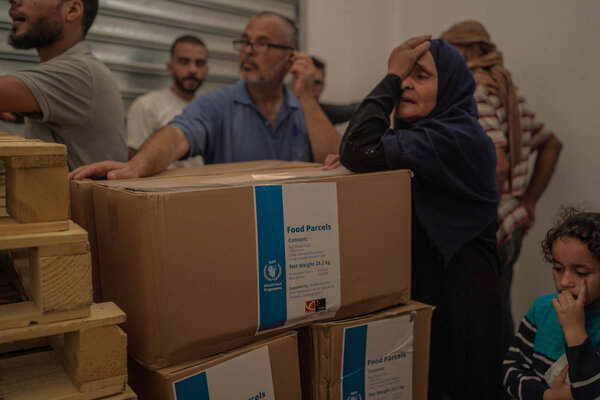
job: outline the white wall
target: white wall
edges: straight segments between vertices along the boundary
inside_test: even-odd
[[[379,80],[384,77],[387,70],[387,57],[393,46],[398,2],[394,0],[378,0],[374,1],[356,0],[306,0],[306,14],[303,15],[306,35],[304,42],[304,48],[307,52],[320,58],[327,64],[326,79],[328,81],[321,99],[325,101],[336,101],[359,100],[366,96]]]
[[[533,109],[555,132],[565,145],[554,177],[536,209],[537,223],[525,239],[522,255],[517,265],[513,291],[513,313],[518,321],[536,296],[554,291],[550,267],[542,261],[539,244],[561,204],[587,202],[598,206],[600,202],[600,138],[596,125],[597,97],[600,93],[600,75],[597,71],[600,64],[600,2],[593,0],[505,0],[501,1],[479,0],[455,0],[451,1],[427,0],[305,0],[307,18],[305,48],[323,58],[329,65],[325,98],[329,101],[345,101],[362,97],[385,74],[387,57],[393,46],[412,36],[428,32],[437,36],[453,23],[468,19],[477,19],[486,26],[493,40],[504,54],[505,64],[512,72],[514,80],[526,95]]]

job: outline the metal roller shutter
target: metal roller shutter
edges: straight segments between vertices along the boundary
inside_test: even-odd
[[[139,95],[148,91],[170,86],[171,80],[166,71],[165,63],[169,60],[169,49],[173,40],[180,35],[188,33],[197,35],[203,39],[209,51],[209,73],[200,94],[234,82],[238,79],[237,54],[232,47],[231,41],[240,37],[250,16],[261,11],[274,11],[298,22],[299,10],[298,0],[216,0],[212,1],[194,0],[100,0],[98,15],[87,36],[87,40],[92,43],[94,54],[112,70],[118,80],[125,108]],[[0,76],[38,62],[37,53],[33,50],[26,51],[13,49],[7,42],[11,27],[11,20],[8,15],[9,3],[3,0],[0,4]]]

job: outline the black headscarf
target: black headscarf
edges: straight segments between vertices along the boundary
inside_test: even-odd
[[[476,103],[473,97],[475,82],[461,54],[452,46],[440,39],[431,40],[430,51],[434,58],[438,76],[437,104],[431,114],[421,120],[410,124],[396,119],[396,129],[387,131],[382,138],[386,164],[390,169],[409,168],[414,172],[413,189],[413,203],[417,218],[442,256],[445,263],[464,245],[476,237],[496,219],[498,195],[495,173],[496,159],[493,144],[479,123]]]

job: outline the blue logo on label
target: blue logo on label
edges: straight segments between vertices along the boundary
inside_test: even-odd
[[[351,392],[353,393],[348,394],[350,395],[345,399],[348,400],[362,400],[362,398],[361,394],[356,391]]]
[[[285,268],[286,263],[285,252],[283,205],[282,187],[278,185],[270,185],[268,186],[255,186],[256,225],[257,235],[259,302],[259,331],[276,328],[283,325],[287,319],[287,296]]]
[[[280,279],[282,273],[282,269],[280,264],[275,261],[273,261],[268,263],[268,264],[264,266],[263,273],[266,280],[270,282],[276,281]]]

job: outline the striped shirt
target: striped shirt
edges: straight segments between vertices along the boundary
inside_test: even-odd
[[[525,400],[542,399],[544,391],[550,387],[544,379],[544,375],[554,362],[566,353],[569,368],[568,373],[571,385],[571,391],[574,399],[600,399],[600,354],[598,350],[600,346],[600,309],[586,311],[585,316],[586,331],[589,336],[583,344],[571,347],[566,347],[564,335],[551,302],[557,294],[551,294],[536,299],[521,323],[517,333],[503,363],[503,383],[509,394],[515,398]]]
[[[512,188],[510,190],[508,178],[501,192],[501,196],[498,209],[499,227],[497,234],[498,246],[502,245],[510,236],[515,229],[527,221],[528,215],[526,209],[520,204],[519,199],[527,190],[529,175],[529,161],[531,154],[541,147],[553,134],[535,115],[529,107],[525,99],[517,89],[517,97],[521,114],[522,136],[522,145],[521,162],[513,169]],[[480,123],[496,146],[504,147],[508,151],[508,123],[505,112],[500,101],[499,97],[489,92],[485,86],[477,84],[474,96],[477,102]]]

